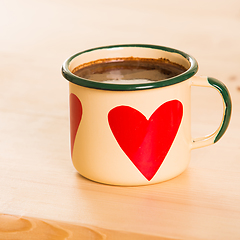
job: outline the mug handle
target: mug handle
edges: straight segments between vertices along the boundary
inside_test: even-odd
[[[216,131],[210,135],[199,138],[196,138],[192,139],[191,148],[192,149],[194,149],[210,145],[215,143],[222,137],[226,130],[229,124],[231,115],[232,105],[231,98],[229,92],[227,88],[223,83],[218,80],[214,78],[208,77],[201,77],[194,76],[192,79],[191,86],[211,87],[216,89],[220,94],[223,100],[223,106],[224,110],[223,113],[223,117],[220,125]]]

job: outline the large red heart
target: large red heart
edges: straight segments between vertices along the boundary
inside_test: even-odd
[[[69,103],[70,101],[70,128],[71,146],[71,155],[72,157],[73,149],[73,148],[77,131],[82,117],[82,106],[81,102],[75,94],[71,93],[70,96]]]
[[[183,113],[183,106],[181,102],[177,100],[171,100],[159,106],[147,121],[146,117],[142,113],[135,109],[128,106],[118,106],[110,110],[108,117],[109,126],[116,140],[121,148],[132,162],[148,181],[150,181],[159,169],[167,154],[175,138],[181,122]]]

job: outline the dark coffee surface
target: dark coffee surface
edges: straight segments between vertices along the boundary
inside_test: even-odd
[[[167,79],[178,75],[186,71],[184,67],[175,63],[173,63],[166,59],[156,59],[134,58],[123,58],[119,59],[109,59],[101,60],[87,64],[88,65],[79,66],[73,70],[74,74],[82,78],[88,79],[101,82],[124,83],[142,83],[150,81],[157,81]]]

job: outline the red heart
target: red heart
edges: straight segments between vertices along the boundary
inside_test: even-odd
[[[82,106],[81,102],[77,96],[75,94],[71,93],[70,96],[70,128],[71,146],[71,155],[72,157],[73,149],[73,148],[77,131],[82,117]]]
[[[181,122],[183,113],[183,106],[181,102],[177,100],[172,100],[165,103],[158,107],[148,121],[142,113],[135,109],[128,106],[118,106],[110,110],[108,117],[109,126],[116,140],[121,148],[132,162],[148,181],[150,181],[159,169],[169,150],[175,138]]]

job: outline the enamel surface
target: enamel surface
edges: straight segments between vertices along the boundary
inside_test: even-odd
[[[83,110],[82,119],[77,133],[73,150],[72,160],[75,167],[80,174],[92,180],[109,184],[124,185],[140,185],[156,183],[167,180],[176,176],[183,172],[186,168],[190,160],[190,144],[191,140],[190,127],[190,86],[189,81],[186,81],[169,87],[140,91],[128,92],[120,91],[116,92],[112,91],[106,91],[83,87],[70,83],[70,93],[77,95],[82,104]],[[148,120],[151,115],[159,106],[168,101],[178,99],[184,105],[184,111],[182,121],[174,141],[163,163],[158,171],[151,181],[146,180],[144,177],[133,164],[119,146],[114,137],[109,126],[107,117],[110,110],[116,106],[127,105],[139,110]]]
[[[81,106],[79,114],[71,113],[71,117],[76,115],[79,118],[78,125],[74,127],[74,136],[71,141],[71,151],[73,165],[80,174],[85,177],[95,181],[107,184],[128,186],[145,185],[161,182],[175,177],[182,173],[188,166],[190,159],[191,150],[197,148],[213,144],[223,135],[229,123],[231,112],[231,100],[228,92],[226,88],[222,83],[215,79],[204,77],[197,77],[193,76],[197,70],[197,64],[193,58],[179,51],[162,47],[145,45],[140,47],[130,45],[126,46],[97,48],[93,50],[89,50],[73,56],[66,61],[63,66],[63,75],[69,82],[69,92],[70,96],[76,98],[76,102]],[[119,145],[109,125],[108,119],[108,115],[111,110],[120,106],[128,106],[138,111],[148,119],[163,104],[173,100],[180,101],[183,108],[183,114],[179,128],[170,148],[163,162],[153,177],[147,179],[139,170],[128,157]],[[128,57],[130,56],[148,58],[166,58],[173,62],[180,64],[186,67],[187,71],[178,76],[151,84],[112,84],[90,81],[79,78],[71,74],[71,70],[82,64],[105,58]],[[204,136],[196,139],[192,139],[191,134],[191,115],[190,111],[191,107],[191,86],[213,87],[222,95],[224,112],[221,124],[216,131],[208,136]]]

